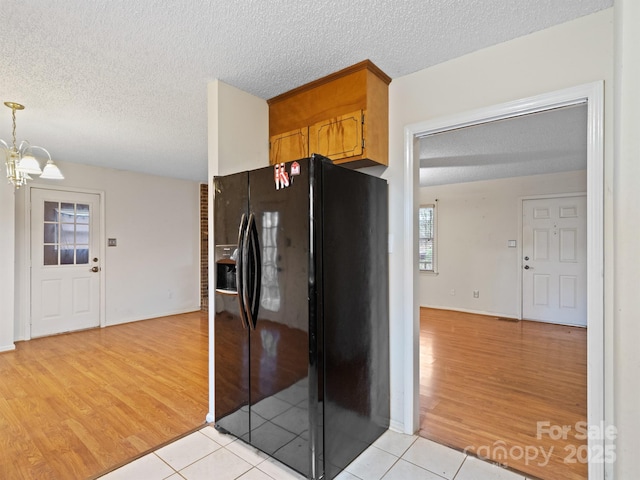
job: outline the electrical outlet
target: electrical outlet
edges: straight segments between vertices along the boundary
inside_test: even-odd
[[[473,293],[473,298],[479,298],[479,290],[474,290]]]

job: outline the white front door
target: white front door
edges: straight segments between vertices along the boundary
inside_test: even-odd
[[[100,237],[100,195],[33,188],[31,192],[31,336],[35,337],[100,326],[100,321]]]
[[[587,208],[585,195],[565,197],[523,200],[522,297],[522,315],[524,319],[572,325],[586,326],[587,322],[587,251],[587,239],[586,230]]]

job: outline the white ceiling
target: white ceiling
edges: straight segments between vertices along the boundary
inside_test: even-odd
[[[429,186],[504,178],[587,169],[587,104],[578,105],[487,123],[426,136],[420,139],[420,186]]]
[[[0,30],[0,100],[23,103],[27,109],[17,113],[17,141],[25,139],[47,148],[56,159],[204,181],[207,177],[207,83],[216,78],[259,97],[267,99],[368,58],[394,79],[473,51],[564,22],[611,6],[614,0],[530,0],[517,2],[502,0],[327,0],[323,1],[293,0],[134,0],[3,0],[0,9],[3,20]],[[0,138],[11,140],[10,110],[0,105]]]

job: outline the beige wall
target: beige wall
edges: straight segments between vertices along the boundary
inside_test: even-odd
[[[3,176],[0,180],[0,352],[14,349],[14,338],[13,334],[14,326],[14,261],[15,239],[14,191],[13,186],[7,183]]]
[[[616,478],[622,480],[640,478],[640,456],[637,449],[640,444],[640,340],[640,257],[638,253],[640,244],[640,31],[640,3],[636,0],[616,0],[616,43],[615,126],[616,130],[613,189],[614,205],[613,258],[608,258],[614,265],[613,287],[615,292],[612,318],[607,316],[607,321],[613,320],[614,334],[608,345],[608,358],[614,357],[608,373],[613,377],[614,387],[613,393],[614,403],[613,419],[618,429],[617,452],[618,460],[615,467]]]
[[[526,196],[587,192],[586,170],[577,171],[499,179],[420,188],[420,204],[437,204],[437,245],[438,275],[420,273],[419,290],[419,301],[421,306],[451,309],[520,319],[518,278],[519,248],[508,248],[507,241],[519,239],[518,220],[521,198]],[[479,290],[479,298],[473,298],[473,290]]]
[[[82,165],[59,161],[59,165],[66,178],[61,181],[34,180],[30,185],[50,186],[56,188],[85,189],[104,192],[105,229],[101,239],[117,238],[118,247],[106,247],[106,255],[101,264],[104,270],[105,313],[104,324],[110,325],[190,311],[199,310],[199,182],[175,179],[120,170]],[[28,188],[22,188],[16,194],[16,306],[15,339],[29,338],[29,282],[28,271],[29,243],[25,212]]]
[[[208,87],[209,157],[209,182],[214,175],[225,175],[268,165],[269,142],[268,135],[268,106],[265,100],[256,97],[220,81],[215,81],[210,83]]]
[[[613,216],[612,185],[614,164],[613,151],[613,62],[614,55],[613,33],[614,11],[609,9],[470,54],[392,81],[390,88],[390,166],[383,174],[390,182],[390,210],[397,213],[391,216],[390,225],[394,247],[391,260],[392,419],[395,426],[410,428],[415,419],[404,406],[411,403],[404,396],[412,394],[404,387],[410,382],[411,368],[417,373],[417,357],[407,351],[418,347],[407,340],[407,334],[415,334],[417,310],[405,313],[406,291],[413,292],[417,304],[418,273],[414,274],[413,285],[408,284],[402,272],[403,258],[407,255],[402,202],[405,189],[417,191],[416,185],[406,185],[414,176],[406,174],[404,153],[404,127],[410,125],[589,83],[604,80],[605,96],[605,213],[605,340],[606,366],[610,366],[613,358]],[[612,408],[613,388],[609,376],[606,380],[607,421],[614,421]]]

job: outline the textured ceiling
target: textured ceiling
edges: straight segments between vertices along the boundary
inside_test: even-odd
[[[2,66],[0,73],[0,100],[23,103],[27,108],[18,114],[17,137],[48,148],[55,159],[205,181],[207,177],[207,83],[216,79],[266,99],[365,59],[370,59],[393,79],[479,49],[558,24],[611,6],[614,0],[530,0],[524,1],[488,0],[353,0],[347,1],[253,0],[64,0],[3,0],[0,6],[3,20],[0,35]],[[10,110],[2,108],[0,118],[0,138],[10,140]]]
[[[427,136],[420,139],[420,186],[429,186],[548,173],[582,170],[587,168],[587,103],[463,128]]]

